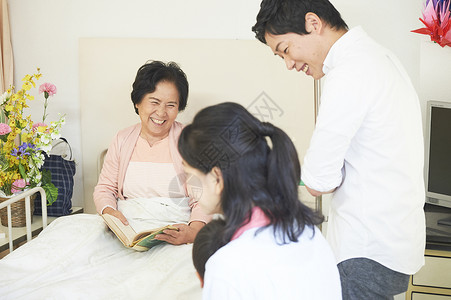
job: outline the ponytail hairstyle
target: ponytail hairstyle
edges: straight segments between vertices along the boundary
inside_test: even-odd
[[[206,174],[210,172],[214,166],[221,170],[224,182],[224,188],[221,196],[220,203],[226,222],[223,237],[225,242],[229,241],[238,228],[249,223],[253,206],[260,207],[270,221],[269,225],[274,226],[274,235],[281,238],[282,244],[291,241],[296,242],[306,226],[320,225],[324,218],[299,201],[298,194],[298,183],[300,179],[300,165],[296,150],[292,142],[285,132],[269,123],[260,121],[252,115],[242,106],[236,103],[227,102],[205,108],[196,114],[192,123],[184,128],[179,138],[178,149],[183,159],[192,167]],[[272,148],[268,146],[267,137],[271,140]]]

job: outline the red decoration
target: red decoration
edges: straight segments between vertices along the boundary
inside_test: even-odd
[[[436,1],[434,6],[434,1],[428,0],[422,12],[423,18],[419,18],[422,23],[427,27],[425,28],[421,28],[416,30],[412,30],[412,32],[422,34],[429,35],[432,41],[436,42],[442,47],[447,46],[451,46],[451,31],[450,6],[451,0]]]

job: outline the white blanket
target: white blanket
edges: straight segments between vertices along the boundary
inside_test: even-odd
[[[0,299],[151,299],[164,300],[181,299],[186,300],[202,298],[200,284],[196,276],[191,257],[192,245],[184,245],[176,246],[168,244],[159,245],[146,252],[140,252],[124,247],[114,234],[108,229],[99,215],[79,214],[56,219],[36,238],[16,250],[0,261]],[[153,198],[120,201],[119,208],[134,226],[143,221],[158,225],[165,225],[169,223],[187,223],[189,216],[189,210],[181,199]]]

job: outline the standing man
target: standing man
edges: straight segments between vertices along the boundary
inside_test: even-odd
[[[333,192],[327,236],[336,256],[342,283],[343,299],[393,299],[393,295],[405,292],[408,286],[409,275],[417,272],[424,263],[425,234],[424,201],[422,120],[418,97],[406,72],[396,57],[369,37],[360,26],[349,30],[339,13],[328,0],[263,0],[256,24],[252,29],[260,41],[268,45],[274,53],[284,60],[289,70],[301,71],[315,79],[324,78],[321,101],[317,122],[303,165],[302,179],[310,193],[315,196]]]

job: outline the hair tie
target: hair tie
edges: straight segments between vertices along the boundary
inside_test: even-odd
[[[267,136],[272,137],[272,136],[274,133],[275,128],[274,125],[268,122],[261,122],[261,133],[263,136]]]

